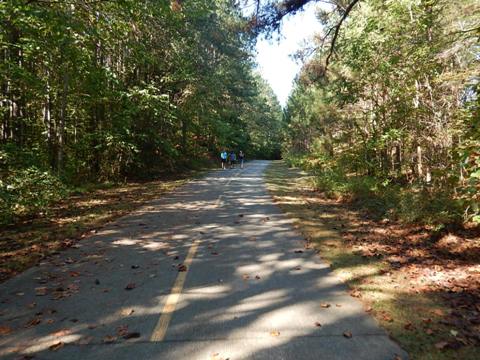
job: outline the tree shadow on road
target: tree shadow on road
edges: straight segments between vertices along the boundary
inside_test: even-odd
[[[370,359],[392,358],[399,350],[363,310],[361,304],[347,295],[346,289],[325,264],[320,263],[314,250],[305,245],[291,223],[271,201],[258,176],[266,163],[256,162],[243,171],[235,170],[215,173],[182,187],[167,197],[151,202],[136,212],[106,226],[97,233],[73,248],[54,256],[39,266],[1,285],[0,322],[3,335],[0,341],[0,354],[7,358],[31,354],[38,358],[59,359],[114,358],[171,359],[226,358],[235,359],[258,358],[314,358],[343,359],[351,357]],[[163,342],[151,342],[150,338],[184,259],[195,238],[200,241],[199,249],[187,274],[187,280]]]

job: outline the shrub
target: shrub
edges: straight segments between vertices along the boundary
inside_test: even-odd
[[[323,192],[326,196],[336,198],[342,196],[349,197],[352,202],[365,209],[374,217],[394,219],[409,223],[416,223],[436,225],[462,222],[463,208],[460,200],[456,200],[453,193],[425,188],[422,184],[410,185],[402,185],[381,177],[349,175],[343,170],[347,167],[333,164],[326,158],[313,158],[297,156],[288,158],[288,163],[301,167],[312,174],[312,184],[315,189]]]
[[[66,188],[58,178],[49,173],[32,166],[28,168],[11,172],[7,178],[0,181],[0,224],[4,225],[10,223],[14,217],[23,217],[36,215],[38,212],[45,211],[48,205],[62,198],[66,193]]]

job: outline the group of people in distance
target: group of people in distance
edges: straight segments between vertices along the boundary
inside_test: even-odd
[[[231,168],[229,169],[235,168],[235,166],[237,162],[237,154],[233,151],[227,152],[226,150],[222,150],[220,154],[222,169],[224,169]],[[241,149],[238,154],[238,161],[240,165],[240,168],[244,169],[243,168],[245,155]]]

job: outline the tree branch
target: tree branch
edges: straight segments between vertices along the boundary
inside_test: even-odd
[[[353,8],[360,0],[352,0],[348,6],[346,8],[344,13],[339,21],[335,26],[335,30],[333,38],[331,43],[329,52],[326,58],[325,65],[325,72],[326,72],[332,55],[333,55],[335,48],[335,44],[337,40],[340,30],[341,27],[343,23]]]
[[[263,14],[259,14],[260,4],[260,0],[256,0],[257,9],[255,17],[255,26],[262,31],[266,31],[266,32],[278,30],[281,21],[286,15],[293,14],[302,9],[307,4],[311,2],[328,2],[336,6],[336,11],[341,13],[341,17],[337,24],[331,27],[328,31],[322,42],[324,42],[329,34],[334,31],[333,37],[330,46],[325,62],[325,72],[335,51],[335,47],[339,34],[342,25],[354,7],[361,0],[350,0],[345,7],[346,1],[333,1],[331,2],[323,0],[284,0],[276,4],[265,5],[263,8]]]

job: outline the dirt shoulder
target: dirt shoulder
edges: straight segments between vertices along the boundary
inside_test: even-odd
[[[329,199],[312,189],[309,175],[297,169],[290,169],[282,162],[275,162],[267,171],[266,179],[270,190],[277,204],[290,216],[295,219],[296,226],[308,240],[307,245],[315,247],[320,255],[350,287],[352,296],[360,298],[366,308],[401,346],[409,353],[412,359],[477,359],[480,348],[480,241],[477,228],[454,234],[446,233],[441,236],[434,236],[431,230],[425,227],[373,220],[363,211],[353,204],[343,201]]]
[[[0,229],[0,283],[37,264],[43,259],[75,244],[104,225],[134,210],[146,202],[156,198],[163,193],[170,191],[201,175],[206,171],[196,171],[146,182],[131,182],[104,188],[99,188],[79,194],[69,196],[48,209],[44,209],[43,214],[33,218],[20,221],[6,228]]]

